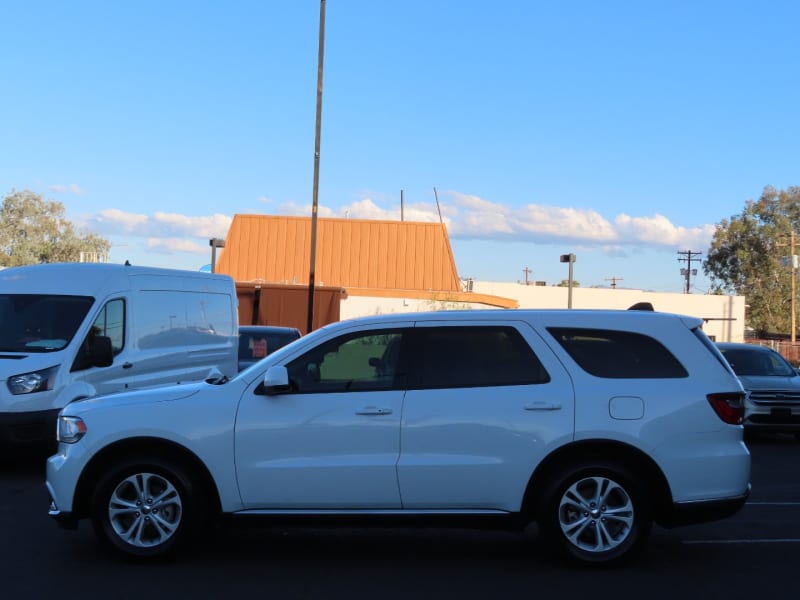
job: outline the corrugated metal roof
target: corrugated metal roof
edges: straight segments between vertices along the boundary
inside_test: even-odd
[[[398,290],[461,291],[460,284],[446,228],[442,223],[324,218],[317,218],[317,232],[315,281],[316,285]],[[236,214],[233,219],[216,268],[217,272],[230,275],[237,281],[261,281],[269,283],[308,284],[310,261],[311,217]]]

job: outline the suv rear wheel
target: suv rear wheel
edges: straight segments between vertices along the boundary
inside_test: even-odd
[[[640,550],[649,534],[652,524],[650,504],[647,494],[630,471],[623,466],[612,462],[586,462],[572,465],[561,478],[556,480],[544,496],[539,518],[539,524],[545,538],[569,558],[585,563],[600,564],[618,563],[633,557]]]
[[[100,538],[115,551],[129,558],[152,559],[162,558],[172,553],[190,534],[199,513],[199,508],[192,492],[193,488],[191,480],[182,468],[168,461],[156,458],[129,461],[116,467],[100,480],[92,498],[92,520],[95,531]]]

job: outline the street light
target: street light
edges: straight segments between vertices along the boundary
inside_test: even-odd
[[[560,263],[569,263],[568,284],[568,308],[571,309],[572,307],[572,298],[573,276],[573,264],[576,259],[576,255],[571,253],[569,254],[565,254],[560,256]]]
[[[225,248],[225,240],[217,238],[212,238],[208,241],[211,248],[211,273],[215,273],[216,259],[216,252],[217,248]]]

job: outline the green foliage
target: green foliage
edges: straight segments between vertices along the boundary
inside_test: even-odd
[[[107,255],[111,246],[110,242],[95,234],[88,232],[76,233],[73,225],[65,216],[65,209],[62,203],[54,201],[46,201],[39,194],[26,190],[18,192],[13,190],[3,200],[0,210],[0,266],[6,267],[40,263],[63,262],[76,262],[80,260],[81,252],[92,252]]]
[[[569,279],[565,279],[560,282],[561,283],[555,284],[555,287],[569,287]],[[572,281],[572,286],[573,288],[580,287],[580,282],[575,280]]]
[[[792,269],[783,262],[791,255],[791,232],[800,229],[800,186],[780,191],[767,186],[757,201],[748,200],[742,213],[718,223],[706,260],[702,263],[704,271],[711,279],[713,293],[724,292],[745,296],[748,305],[747,324],[761,334],[769,332],[785,333],[791,330],[791,299]],[[800,250],[800,238],[797,238],[795,254]]]

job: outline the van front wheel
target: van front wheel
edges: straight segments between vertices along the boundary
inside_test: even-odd
[[[191,532],[198,512],[192,493],[191,480],[181,468],[169,462],[157,459],[128,462],[113,469],[102,479],[95,490],[92,505],[92,520],[95,532],[101,540],[117,553],[129,558],[149,560],[163,558],[174,553]]]

